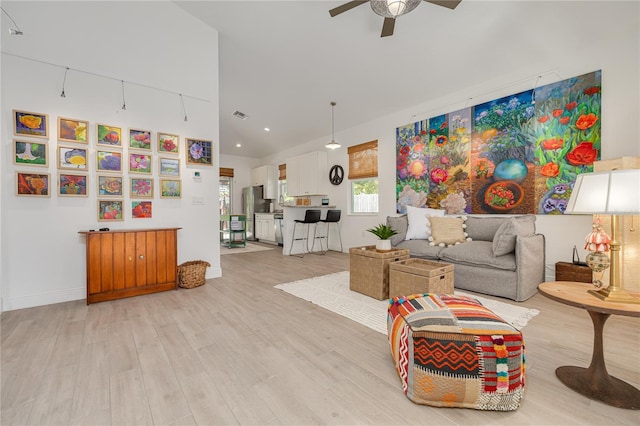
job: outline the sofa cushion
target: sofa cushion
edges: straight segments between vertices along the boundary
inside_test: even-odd
[[[431,230],[430,245],[452,245],[458,243],[462,243],[466,241],[467,237],[465,230],[466,226],[465,223],[466,217],[431,217],[427,219],[430,221]]]
[[[443,247],[435,246],[430,246],[427,240],[409,240],[401,242],[394,247],[404,249],[410,249],[410,257],[417,257],[429,259],[438,260],[439,258],[438,256]]]
[[[476,241],[493,241],[493,238],[499,227],[509,219],[508,217],[479,217],[469,216],[466,221],[467,227],[466,231],[469,237]]]
[[[426,208],[419,208],[411,206],[407,206],[408,227],[405,239],[410,240],[422,239],[424,240],[428,239],[431,234],[430,227],[427,217],[430,216],[444,216],[445,211],[441,210]]]
[[[406,239],[406,235],[408,227],[408,223],[407,214],[395,217],[391,216],[387,216],[386,223],[390,227],[398,233],[390,238],[390,240],[392,245],[395,246]]]
[[[471,241],[466,243],[452,246],[442,249],[439,254],[439,258],[444,261],[473,266],[477,266],[487,268],[494,268],[511,271],[516,271],[516,263],[515,254],[512,253],[496,257],[493,253],[492,243],[485,241]]]
[[[516,239],[518,235],[524,236],[533,234],[535,231],[535,216],[528,215],[526,216],[512,217],[507,221],[501,225],[494,236],[492,247],[494,256],[502,256],[515,251]]]

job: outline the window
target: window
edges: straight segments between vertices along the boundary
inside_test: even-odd
[[[378,141],[376,140],[354,146],[348,147],[349,163],[349,172],[348,177],[351,181],[351,213],[378,213],[379,209],[378,204]]]
[[[282,164],[278,166],[279,171],[278,184],[279,203],[281,206],[292,202],[294,198],[287,195],[287,191],[286,170],[286,164]]]

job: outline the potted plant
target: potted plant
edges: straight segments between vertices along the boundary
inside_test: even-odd
[[[389,226],[384,224],[380,224],[374,228],[367,229],[367,231],[373,234],[380,239],[376,242],[376,250],[380,252],[386,252],[391,250],[391,242],[389,238],[398,233]]]

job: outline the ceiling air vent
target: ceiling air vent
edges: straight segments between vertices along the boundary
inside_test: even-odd
[[[233,116],[242,120],[245,120],[249,117],[247,115],[237,110],[233,112]]]

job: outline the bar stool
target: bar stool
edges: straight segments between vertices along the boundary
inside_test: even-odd
[[[302,250],[304,251],[299,255],[293,255],[299,257],[304,257],[305,252],[309,253],[312,250],[315,243],[316,235],[316,229],[314,226],[313,246],[312,244],[311,250],[309,249],[308,242],[310,231],[310,224],[317,224],[320,220],[321,214],[321,210],[306,210],[304,220],[294,220],[294,226],[293,226],[291,243],[289,249],[289,255],[292,255],[291,250],[292,252],[293,245],[295,241],[305,241],[305,245],[306,251]],[[306,225],[306,237],[295,238],[296,230],[299,223],[303,228],[303,230]]]
[[[340,245],[340,253],[343,249],[341,238],[340,226],[341,210],[333,210],[329,209],[331,210],[327,210],[326,218],[319,221],[326,224],[326,235],[320,238],[326,238],[326,244],[327,250],[324,252],[329,251],[329,239],[330,229],[329,225],[335,223],[338,234]],[[321,242],[321,249],[322,247],[322,240]]]

